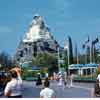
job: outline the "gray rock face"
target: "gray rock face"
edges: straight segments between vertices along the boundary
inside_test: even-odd
[[[23,39],[19,44],[19,45],[16,51],[15,58],[18,62],[20,62],[31,61],[33,56],[35,57],[39,54],[38,53],[48,52],[49,53],[57,53],[57,49],[59,46],[59,45],[56,40],[55,40],[51,34],[49,29],[45,24],[41,16],[35,16],[34,15],[33,20],[30,26],[28,31],[25,35]]]

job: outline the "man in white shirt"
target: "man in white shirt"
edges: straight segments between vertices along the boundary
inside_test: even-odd
[[[45,87],[42,91],[41,89],[40,96],[42,98],[55,98],[56,96],[55,97],[55,92],[51,89],[49,87],[50,84],[49,81],[45,81],[44,83],[44,87]]]
[[[4,95],[9,98],[18,98],[22,97],[22,80],[19,73],[13,70],[12,72],[11,70],[11,76],[12,78],[10,82],[8,82],[6,86],[4,91]]]

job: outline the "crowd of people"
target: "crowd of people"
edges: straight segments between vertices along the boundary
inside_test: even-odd
[[[61,72],[57,73],[54,72],[53,74],[54,78],[53,79],[58,81],[58,86],[66,86],[64,87],[68,86],[69,88],[72,87],[73,87],[73,77],[74,75],[73,74],[67,75],[67,73],[66,72],[62,73]]]
[[[7,83],[5,88],[4,91],[4,96],[10,98],[22,98],[23,96],[22,90],[23,86],[23,84],[21,76],[21,69],[19,68],[14,68],[11,70],[10,71],[11,80]],[[40,92],[40,97],[43,98],[55,98],[56,96],[56,94],[54,90],[50,88],[50,80],[48,74],[49,73],[46,73],[44,81],[42,81],[41,75],[40,73],[37,75],[36,86],[43,86],[43,88]],[[53,76],[53,80],[57,81],[59,87],[60,86],[66,86],[67,80],[66,73],[63,77],[62,73],[59,72],[58,74],[54,72]]]
[[[10,98],[22,98],[23,96],[22,90],[23,86],[23,84],[21,76],[21,69],[19,68],[15,68],[11,70],[10,73],[11,79],[7,84],[4,90],[4,96]],[[38,74],[37,77],[36,86],[43,86],[43,87],[40,92],[40,98],[55,98],[56,96],[56,94],[54,90],[50,88],[50,80],[48,76],[48,74],[46,74],[44,81],[42,81],[41,74]],[[61,72],[57,73],[54,72],[53,75],[53,80],[57,82],[58,86],[61,86],[65,88],[67,85],[70,89],[70,87],[73,87],[73,74],[72,74],[69,76],[68,77],[66,72],[62,74]],[[94,89],[94,93],[95,95],[98,89],[98,93],[100,93],[100,88],[99,90],[100,86],[100,74],[98,74],[97,78],[97,82]]]

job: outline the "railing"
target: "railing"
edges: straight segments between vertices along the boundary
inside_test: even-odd
[[[91,77],[90,75],[88,76],[78,76],[73,78],[73,81],[77,81],[84,82],[95,82],[96,80],[96,76]]]

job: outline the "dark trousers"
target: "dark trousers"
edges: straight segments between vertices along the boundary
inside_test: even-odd
[[[17,95],[19,96],[8,96],[8,98],[22,98],[22,95]]]

